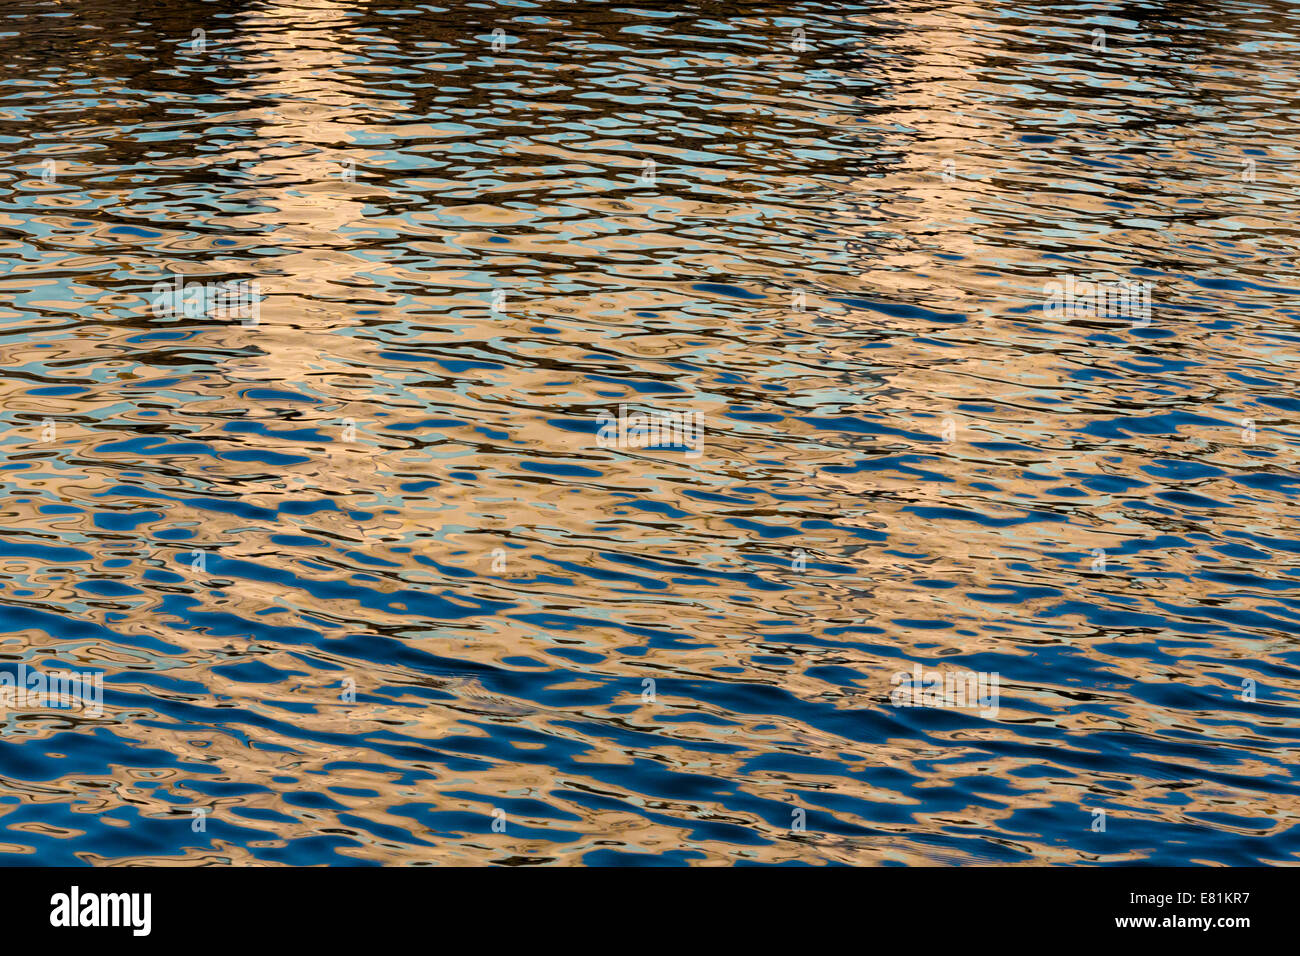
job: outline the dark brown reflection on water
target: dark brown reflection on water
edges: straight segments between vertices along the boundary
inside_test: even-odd
[[[1283,5],[869,4],[692,4],[670,13],[608,4],[204,3],[18,3],[0,21],[4,100],[0,104],[4,498],[0,511],[2,665],[104,671],[103,712],[31,702],[5,710],[0,765],[4,851],[49,862],[730,863],[1294,862],[1296,645],[1294,194],[1295,14]],[[895,675],[914,669],[997,676],[997,707],[894,707]],[[1046,288],[1064,280],[1151,283],[1149,317],[1046,313]],[[700,448],[606,447],[597,428],[621,410],[704,415]],[[202,285],[257,282],[258,322],[160,310],[154,285],[178,277]]]

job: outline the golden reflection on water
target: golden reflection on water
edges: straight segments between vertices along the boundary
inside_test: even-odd
[[[402,864],[577,863],[604,847],[701,863],[1149,863],[1159,841],[1091,842],[1089,807],[1107,805],[1114,819],[1244,836],[1257,862],[1292,862],[1295,850],[1267,841],[1294,828],[1293,717],[1278,705],[1251,712],[1224,693],[1250,677],[1276,705],[1295,700],[1294,629],[1272,586],[1289,582],[1288,548],[1214,567],[1236,583],[1205,578],[1210,545],[1295,541],[1291,485],[1241,484],[1242,474],[1295,474],[1290,414],[1258,396],[1290,381],[1288,274],[1272,258],[1290,212],[1275,186],[1237,189],[1237,155],[1217,136],[1212,160],[1171,129],[1111,128],[1115,114],[1186,92],[1086,60],[1087,29],[1063,20],[1042,48],[997,5],[895,10],[896,30],[867,10],[826,31],[815,78],[768,16],[736,18],[742,51],[637,49],[612,10],[606,52],[567,45],[569,8],[545,11],[556,45],[446,53],[484,24],[446,24],[394,53],[400,22],[358,31],[358,3],[259,3],[210,36],[240,100],[219,110],[224,147],[148,166],[191,185],[227,175],[205,229],[166,206],[138,213],[141,171],[75,152],[70,189],[25,180],[23,201],[0,212],[0,250],[10,255],[0,404],[9,418],[7,495],[2,538],[87,551],[89,561],[3,552],[8,601],[93,626],[11,628],[6,657],[105,670],[117,695],[100,718],[7,713],[4,740],[42,749],[68,729],[112,735],[140,758],[92,772],[68,756],[49,777],[0,765],[0,792],[26,806],[72,808],[85,828],[9,824],[4,852],[28,855],[58,839],[91,864],[322,862],[277,852],[325,834],[347,838],[331,859]],[[1044,281],[1069,272],[1125,277],[1136,266],[1156,275],[1161,338],[1137,338],[1032,312]],[[956,670],[999,661],[1004,681],[998,718],[935,723],[889,706],[892,675],[918,661]],[[623,402],[705,414],[706,454],[601,448],[575,425]],[[155,318],[143,286],[175,273],[204,282],[255,277],[262,293],[259,325]],[[629,139],[619,125],[641,95],[683,105],[677,135]],[[1067,145],[1021,141],[1071,97],[1078,129]],[[1208,100],[1233,105],[1244,91],[1201,62],[1192,73]],[[1188,420],[1107,437],[1086,425],[1173,413]],[[1192,489],[1211,503],[1162,514],[1151,502]],[[87,579],[123,580],[141,593],[88,596]],[[1269,148],[1288,158],[1296,131],[1279,116]],[[1079,474],[1145,482],[1079,493]],[[103,512],[154,513],[132,529],[97,522]],[[1258,287],[1223,292],[1193,279],[1246,276]],[[1293,93],[1294,79],[1260,65],[1260,83]],[[1185,847],[1176,860],[1224,862],[1216,848]],[[631,90],[593,110],[610,76]],[[1194,481],[1159,469],[1173,460],[1197,463]],[[144,434],[180,449],[112,446]],[[1112,574],[1088,570],[1094,548],[1112,554]],[[78,395],[32,393],[48,383],[85,385]],[[471,89],[450,120],[437,98]],[[655,186],[635,185],[648,155],[658,164]],[[112,230],[127,222],[157,232],[134,240]],[[1197,218],[1180,216],[1172,196],[1197,200]],[[490,826],[502,803],[513,806],[505,833]],[[789,828],[795,807],[810,810],[806,833]],[[442,615],[419,610],[429,594],[448,602]],[[843,297],[911,311],[846,307]],[[904,467],[848,468],[883,457]],[[742,300],[702,282],[763,295]],[[1145,191],[1166,175],[1177,193]]]

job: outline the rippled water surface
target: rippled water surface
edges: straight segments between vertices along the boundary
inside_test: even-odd
[[[0,670],[103,672],[103,707],[9,706],[0,731],[0,861],[12,864],[767,864],[1297,863],[1300,669],[1297,254],[1300,6],[1271,0],[1200,3],[686,3],[667,10],[598,2],[8,0],[0,9],[0,469]],[[1150,321],[1045,310],[1045,288],[1064,277],[1151,282]],[[913,670],[997,674],[999,708],[893,707],[894,675]],[[620,411],[703,414],[703,446],[607,447],[599,423]],[[258,282],[257,324],[209,308],[159,309],[156,284]]]

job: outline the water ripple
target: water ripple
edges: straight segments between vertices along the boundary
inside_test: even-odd
[[[1294,169],[1300,140],[1295,9],[1271,0],[1133,5],[711,3],[667,11],[592,3],[157,2],[10,0],[0,21],[0,288],[0,480],[0,680],[66,671],[103,674],[101,702],[24,699],[0,709],[0,849],[7,863],[462,864],[1038,863],[1295,864],[1300,855],[1297,449]],[[997,706],[898,706],[899,674],[996,676]],[[1049,288],[1067,281],[1150,284],[1149,316],[1053,308]],[[701,415],[702,431],[659,442],[606,441],[608,421],[667,414]],[[256,315],[223,311],[223,291],[247,290]]]

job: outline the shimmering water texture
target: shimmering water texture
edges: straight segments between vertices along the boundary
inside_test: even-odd
[[[1300,856],[1300,652],[1297,289],[1300,8],[1288,3],[687,3],[663,11],[603,2],[478,3],[9,0],[0,8],[0,445],[0,675],[102,673],[102,699],[13,694],[0,719],[0,862],[8,864],[909,864],[1295,864]],[[897,673],[996,678],[996,708],[936,698],[896,707]],[[1149,317],[1051,304],[1066,282],[1148,283]],[[682,425],[646,446],[619,429],[638,412]],[[249,292],[242,314],[210,293]]]

